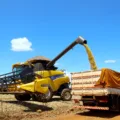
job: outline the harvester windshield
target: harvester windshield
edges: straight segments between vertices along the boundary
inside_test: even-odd
[[[16,74],[20,74],[21,72],[24,68],[23,66],[17,66],[13,68],[13,72]]]

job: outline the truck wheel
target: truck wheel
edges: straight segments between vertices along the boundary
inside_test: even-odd
[[[31,99],[31,98],[30,94],[15,94],[15,98],[19,101],[27,101]]]
[[[66,88],[67,89],[63,89],[61,93],[61,99],[65,101],[70,101],[72,97],[70,89]]]

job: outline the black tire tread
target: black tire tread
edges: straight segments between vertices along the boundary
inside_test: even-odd
[[[30,94],[15,94],[15,98],[19,101],[29,101],[31,98]]]

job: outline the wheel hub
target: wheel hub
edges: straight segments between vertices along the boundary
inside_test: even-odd
[[[65,93],[65,98],[68,99],[70,98],[70,93],[68,92]]]

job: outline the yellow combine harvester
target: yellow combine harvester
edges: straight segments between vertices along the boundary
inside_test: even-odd
[[[31,59],[24,63],[20,64],[21,63],[15,64],[13,66],[13,71],[16,72],[20,70],[22,71],[18,73],[16,73],[21,75],[21,79],[19,79],[20,83],[18,85],[17,83],[17,88],[16,87],[12,87],[17,89],[15,90],[22,92],[20,91],[26,91],[26,93],[19,94],[15,94],[16,99],[19,100],[28,100],[32,97],[33,100],[44,101],[49,101],[52,97],[54,95],[61,95],[61,98],[64,100],[70,100],[71,98],[71,96],[69,86],[69,77],[64,75],[65,74],[61,71],[56,70],[57,68],[53,66],[52,65],[51,70],[45,70],[44,65],[51,61],[45,58],[46,57],[39,56]],[[64,90],[64,91],[61,90],[65,89]],[[66,95],[67,93],[67,97]]]
[[[72,96],[71,95],[71,90],[69,87],[70,82],[69,77],[65,75],[63,71],[57,70],[57,69],[54,65],[57,60],[59,59],[76,45],[79,44],[84,45],[88,44],[86,43],[88,42],[81,37],[78,37],[76,40],[65,49],[57,56],[52,60],[50,60],[44,57],[36,57],[28,60],[24,63],[20,64],[21,63],[15,64],[13,66],[13,70],[11,73],[5,74],[0,76],[0,93],[3,94],[15,94],[16,99],[19,100],[29,100],[32,98],[33,100],[44,101],[50,101],[53,95],[57,95],[61,97],[62,100],[70,100]]]

